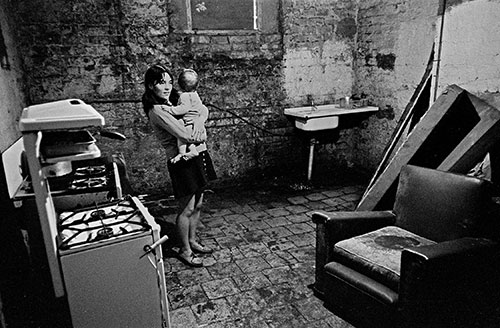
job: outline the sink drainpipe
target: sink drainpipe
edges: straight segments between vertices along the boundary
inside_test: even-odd
[[[314,153],[314,149],[315,145],[317,142],[315,138],[311,138],[310,141],[309,154],[308,167],[307,180],[310,181],[311,181],[312,171],[313,159]]]

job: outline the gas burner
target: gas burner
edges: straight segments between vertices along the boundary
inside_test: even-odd
[[[96,220],[102,220],[106,218],[106,212],[103,210],[96,210],[90,213],[90,215],[91,219]]]
[[[105,226],[98,230],[97,229],[97,234],[94,240],[95,241],[96,241],[109,238],[109,237],[113,236],[113,229]]]
[[[105,165],[95,165],[97,166],[93,166],[81,167],[76,169],[75,174],[77,176],[85,176],[98,175],[104,173],[105,173],[106,169]]]
[[[108,239],[114,239],[124,235],[139,233],[143,232],[151,228],[144,216],[144,214],[135,204],[131,199],[123,199],[118,201],[101,204],[97,204],[93,207],[82,208],[72,212],[64,212],[60,214],[58,225],[61,239],[60,248],[65,249],[76,247],[95,242],[102,242]]]
[[[70,188],[71,189],[78,189],[93,188],[102,187],[106,186],[107,182],[107,181],[106,177],[90,177],[86,179],[81,179],[75,180],[71,183]]]

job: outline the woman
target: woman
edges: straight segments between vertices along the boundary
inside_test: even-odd
[[[173,108],[172,102],[176,103],[179,95],[173,87],[173,77],[169,70],[163,65],[153,65],[146,71],[144,83],[145,89],[142,99],[144,111],[149,119],[154,131],[167,153],[168,160],[168,168],[175,197],[179,202],[179,212],[176,219],[176,227],[181,243],[181,247],[178,253],[178,258],[186,264],[195,267],[201,267],[203,264],[201,259],[194,254],[211,254],[213,250],[199,243],[196,238],[196,233],[200,218],[203,193],[209,181],[216,178],[213,165],[202,136],[203,126],[208,116],[208,110],[204,109],[203,114],[189,123],[193,125],[191,136],[184,125],[185,122],[167,112]],[[174,164],[169,160],[178,154],[177,139],[187,143],[201,144],[197,148],[198,156],[184,159]]]

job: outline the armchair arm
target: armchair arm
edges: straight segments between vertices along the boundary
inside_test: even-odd
[[[337,212],[314,212],[312,215],[312,220],[317,226],[317,234],[320,230],[324,230],[328,242],[333,245],[339,241],[372,231],[392,224],[395,222],[395,214],[391,211],[341,211]]]
[[[491,240],[480,238],[463,238],[427,246],[407,248],[402,251],[399,299],[401,306],[415,302],[422,306],[426,304],[432,307],[439,305],[454,304],[453,300],[458,301],[470,300],[475,296],[482,294],[492,286],[498,288],[500,281],[498,273],[500,254],[499,244]]]
[[[315,277],[316,281],[314,287],[317,293],[323,294],[324,266],[333,260],[333,248],[336,242],[366,233],[394,223],[395,219],[395,215],[390,211],[342,211],[340,212],[314,212],[312,216],[312,220],[316,225],[316,252]]]

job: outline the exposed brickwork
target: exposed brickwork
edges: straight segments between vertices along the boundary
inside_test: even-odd
[[[439,2],[430,0],[420,1],[394,0],[370,0],[359,2],[356,68],[356,86],[354,93],[367,95],[370,102],[382,109],[377,115],[369,119],[365,129],[359,129],[358,139],[351,150],[353,161],[359,166],[371,169],[375,169],[400,115],[404,109],[422,78],[432,50],[435,33],[435,23]]]
[[[209,147],[222,180],[247,175],[249,171],[257,171],[286,162],[292,164],[300,159],[287,155],[293,136],[281,136],[290,130],[290,123],[283,117],[281,103],[285,96],[281,81],[282,36],[278,33],[277,11],[274,25],[267,22],[262,26],[270,32],[254,33],[241,32],[235,33],[216,32],[204,34],[183,33],[183,14],[176,2],[154,2],[109,0],[100,2],[91,1],[39,2],[37,11],[32,11],[33,1],[19,1],[18,16],[23,17],[21,46],[28,54],[25,59],[28,73],[28,86],[31,102],[36,103],[71,97],[80,98],[92,105],[105,116],[107,125],[115,127],[127,135],[128,140],[124,142],[101,140],[102,151],[115,150],[124,152],[129,165],[134,187],[143,193],[168,186],[164,156],[149,127],[138,101],[143,91],[142,78],[147,66],[157,61],[171,64],[175,75],[183,67],[194,67],[201,77],[199,92],[205,102],[218,107],[210,107],[211,115],[208,123]],[[270,132],[266,132],[246,124],[245,120]],[[243,119],[227,113],[226,108]]]
[[[111,149],[123,152],[129,165],[133,184],[141,193],[168,187],[164,156],[154,137],[138,101],[143,91],[143,74],[148,65],[158,61],[170,64],[175,74],[183,67],[193,67],[201,76],[200,95],[205,102],[213,105],[208,124],[209,146],[221,181],[251,176],[259,177],[262,172],[306,168],[308,142],[293,130],[291,123],[283,114],[284,107],[303,105],[313,100],[317,104],[335,102],[338,98],[355,93],[367,95],[388,114],[371,118],[359,127],[342,131],[336,143],[326,142],[317,146],[317,162],[327,165],[373,167],[377,163],[391,127],[421,76],[422,63],[426,63],[428,51],[423,51],[409,62],[411,75],[398,73],[402,46],[399,41],[409,29],[404,24],[429,18],[425,9],[431,7],[429,0],[422,4],[410,4],[403,0],[381,1],[277,0],[264,2],[261,12],[262,29],[261,33],[215,31],[208,33],[185,32],[186,24],[183,1],[125,1],[116,0],[88,1],[36,1],[37,10],[33,10],[34,0],[21,0],[16,3],[19,20],[19,39],[24,57],[30,103],[37,103],[66,98],[79,98],[91,104],[105,116],[106,123],[129,136],[126,142],[101,140],[103,151]],[[390,108],[394,109],[395,115],[389,115]],[[432,34],[424,42],[432,41]]]
[[[352,1],[340,1],[312,0],[310,1],[284,1],[284,10],[285,16],[283,25],[287,27],[284,31],[285,63],[284,71],[285,81],[285,88],[289,102],[294,104],[307,105],[312,101],[316,104],[334,103],[340,98],[352,95],[355,82],[355,70],[357,19],[358,2]],[[350,148],[354,146],[356,130],[342,131],[336,143],[330,141],[322,142],[316,147],[315,164],[329,163],[334,170],[336,166],[353,165],[353,153]],[[337,135],[336,131],[326,132],[332,137]]]
[[[15,35],[16,27],[10,4],[0,7],[0,101],[0,150],[3,152],[6,148],[10,146],[20,137],[20,133],[17,128],[17,123],[21,113],[17,108],[22,108],[25,104],[25,98],[22,92],[23,85],[22,84],[22,67],[16,47],[16,40]],[[0,318],[0,325],[2,324]]]

